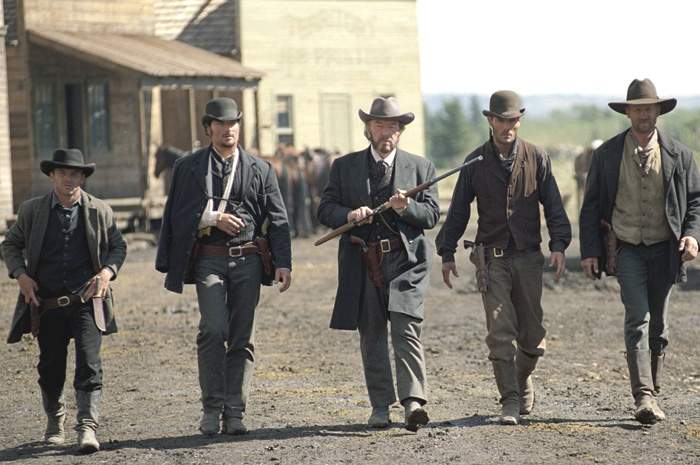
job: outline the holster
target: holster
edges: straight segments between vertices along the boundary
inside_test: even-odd
[[[31,333],[33,337],[38,337],[40,328],[40,321],[41,313],[40,307],[34,305],[30,303],[30,323]]]
[[[616,264],[618,244],[618,240],[611,224],[601,218],[600,228],[601,228],[603,240],[605,245],[606,255],[605,271],[607,276],[614,276],[616,273]]]
[[[385,284],[381,268],[382,254],[380,249],[376,247],[368,247],[364,240],[356,236],[350,236],[350,242],[353,244],[360,245],[362,252],[361,254],[362,260],[366,267],[370,278],[375,286],[378,288],[384,288]]]
[[[486,293],[489,286],[489,276],[486,258],[486,250],[484,244],[477,244],[471,241],[465,240],[464,245],[465,249],[472,248],[469,258],[476,268],[476,277],[478,290],[482,293]]]
[[[262,280],[262,285],[270,285],[274,279],[273,257],[269,245],[268,240],[264,237],[259,237],[252,240],[258,249],[258,253],[261,259],[263,269]]]

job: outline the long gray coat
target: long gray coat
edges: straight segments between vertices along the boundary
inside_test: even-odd
[[[420,319],[424,317],[423,295],[429,284],[429,272],[433,249],[422,230],[434,228],[439,218],[439,207],[437,201],[437,189],[435,185],[418,195],[398,221],[398,228],[412,268],[391,281],[389,292],[389,311],[403,313]],[[371,205],[367,157],[371,156],[369,147],[362,151],[351,153],[335,160],[332,166],[328,184],[325,189],[318,210],[319,222],[331,228],[337,228],[346,223],[348,213],[357,208]],[[330,326],[334,329],[356,330],[362,303],[362,291],[366,271],[361,259],[361,248],[349,241],[352,230],[341,236],[338,251],[338,287]],[[425,158],[397,150],[394,175],[394,188],[407,190],[433,178],[436,172],[433,164]]]
[[[9,230],[1,246],[8,271],[11,277],[15,271],[24,268],[30,277],[35,278],[51,210],[52,192],[46,195],[30,199],[20,205],[16,223]],[[83,191],[81,195],[82,203],[80,210],[84,220],[89,251],[92,260],[93,270],[97,274],[104,266],[110,266],[115,273],[120,269],[126,257],[127,246],[114,222],[112,209],[104,202]],[[20,292],[17,302],[7,343],[20,342],[22,334],[30,332],[29,306]],[[104,302],[105,321],[107,330],[104,334],[110,334],[118,331],[114,317],[111,291]]]

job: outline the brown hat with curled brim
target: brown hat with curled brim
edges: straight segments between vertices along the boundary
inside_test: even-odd
[[[371,120],[390,120],[397,121],[405,126],[414,120],[415,116],[412,112],[401,113],[398,102],[394,97],[383,98],[385,97],[377,97],[372,103],[369,113],[364,112],[361,108],[358,112],[360,119],[366,123]]]
[[[522,104],[520,96],[515,92],[508,90],[500,90],[493,93],[490,98],[488,110],[482,110],[482,114],[485,116],[492,116],[505,119],[517,118],[521,116],[525,113],[525,109]]]
[[[86,177],[88,177],[94,172],[96,165],[93,163],[86,164],[85,162],[83,153],[78,149],[72,148],[67,149],[56,149],[53,153],[51,160],[45,160],[41,161],[40,166],[41,171],[48,176],[55,168],[62,168],[77,169],[83,171]]]
[[[608,103],[609,107],[615,111],[622,114],[626,114],[627,107],[631,105],[641,105],[660,104],[660,115],[670,112],[675,108],[677,101],[675,98],[661,99],[658,97],[655,86],[651,80],[647,79],[640,80],[634,79],[629,85],[627,93],[627,100],[623,102],[612,102]]]

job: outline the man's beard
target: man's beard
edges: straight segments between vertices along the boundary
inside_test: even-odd
[[[383,143],[387,141],[391,142],[387,139],[383,139],[377,142],[373,141],[372,140],[372,145],[376,151],[383,154],[387,154],[394,150],[396,148],[396,144],[391,144],[390,142],[390,147],[389,149],[385,151],[382,147]]]

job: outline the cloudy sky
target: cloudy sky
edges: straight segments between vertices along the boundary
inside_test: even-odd
[[[661,97],[700,95],[700,2],[673,0],[558,0],[474,0],[417,0],[423,93],[468,93],[489,94],[497,89],[510,88],[525,95],[558,93],[571,94],[623,95],[632,78],[650,77],[654,82]]]

